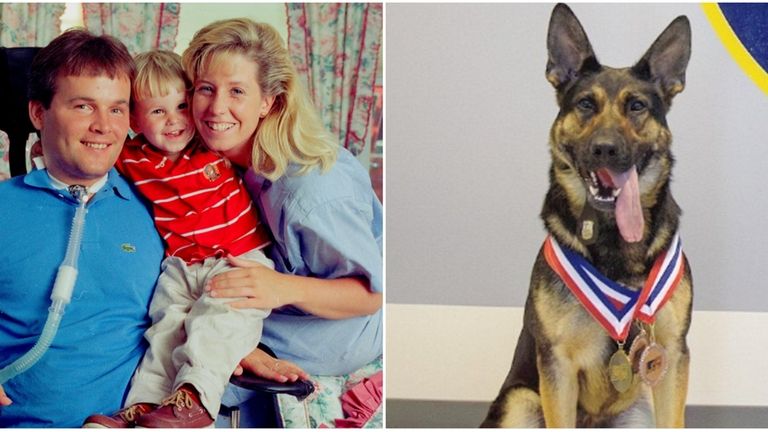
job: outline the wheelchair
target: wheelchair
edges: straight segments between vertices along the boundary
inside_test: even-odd
[[[0,106],[0,129],[7,134],[10,142],[9,150],[11,175],[15,176],[27,173],[26,165],[25,146],[30,133],[36,133],[28,114],[28,104],[27,93],[30,67],[33,59],[40,48],[35,47],[29,48],[12,48],[0,47],[0,101],[4,102]]]
[[[315,388],[311,381],[299,380],[293,382],[281,383],[261,378],[245,373],[239,376],[234,376],[230,379],[229,394],[246,393],[250,394],[248,398],[236,404],[227,400],[227,392],[222,403],[219,414],[216,420],[216,427],[240,428],[242,414],[245,413],[248,427],[278,428],[283,426],[282,420],[277,401],[277,394],[288,394],[301,401],[314,392]],[[273,357],[277,357],[272,350],[262,343],[258,347]]]

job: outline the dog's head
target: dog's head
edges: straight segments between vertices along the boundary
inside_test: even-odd
[[[551,130],[554,181],[565,189],[573,212],[583,212],[586,206],[614,216],[623,238],[629,242],[637,242],[643,238],[645,210],[654,205],[660,189],[667,185],[673,160],[670,150],[671,136],[665,118],[673,97],[684,89],[686,68],[690,55],[691,32],[688,19],[683,16],[677,18],[665,29],[639,61],[632,67],[618,69],[604,66],[598,62],[585,32],[569,7],[559,3],[553,10],[548,31],[548,57],[546,77],[556,90],[560,111]]]

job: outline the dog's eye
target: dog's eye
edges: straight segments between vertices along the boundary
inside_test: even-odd
[[[595,101],[588,97],[585,97],[579,100],[578,99],[577,106],[578,108],[583,111],[592,112],[596,111],[596,106]]]
[[[636,113],[640,112],[646,109],[647,107],[646,103],[640,100],[635,99],[635,100],[630,101],[629,106],[629,110]]]

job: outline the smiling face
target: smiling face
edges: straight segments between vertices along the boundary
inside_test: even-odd
[[[131,115],[133,129],[138,133],[142,133],[151,144],[173,161],[177,159],[182,151],[194,136],[194,128],[185,93],[183,89],[183,83],[179,83],[181,88],[172,89],[166,96],[141,98],[135,101],[134,109]]]
[[[258,75],[257,64],[241,54],[224,54],[228,57],[212,61],[197,77],[194,83],[194,94],[192,100],[193,118],[199,134],[209,148],[222,154],[239,166],[249,166],[254,135],[260,120],[268,113],[274,101],[274,97],[263,95],[257,79]]]
[[[29,112],[33,124],[40,132],[45,164],[51,175],[68,184],[80,184],[89,186],[105,175],[113,166],[121,150],[129,128],[130,79],[124,75],[113,79],[105,75],[92,76],[59,76],[56,80],[56,90],[49,109],[45,109],[40,101],[30,101]]]

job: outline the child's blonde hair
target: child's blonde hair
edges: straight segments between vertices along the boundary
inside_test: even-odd
[[[162,50],[155,50],[135,55],[136,75],[132,85],[132,107],[136,100],[148,98],[167,96],[173,90],[181,90],[185,92],[191,88],[191,83],[182,66],[181,57],[174,52]]]
[[[288,163],[293,162],[303,166],[298,173],[303,174],[315,166],[326,172],[335,162],[339,144],[324,127],[301,82],[282,39],[275,29],[268,24],[258,23],[246,18],[239,18],[213,22],[197,32],[182,56],[184,68],[193,82],[206,69],[217,62],[226,61],[226,55],[241,54],[257,64],[257,79],[263,96],[275,96],[275,101],[270,111],[259,123],[255,133],[252,151],[252,168],[259,174],[271,180],[277,179],[285,173]]]

